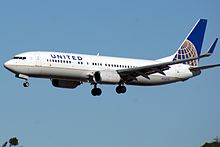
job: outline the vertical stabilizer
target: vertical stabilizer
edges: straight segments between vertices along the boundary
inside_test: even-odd
[[[203,41],[206,27],[207,23],[207,20],[205,19],[200,19],[196,24],[192,30],[188,35],[181,45],[177,51],[174,55],[173,61],[178,60],[186,59],[188,58],[197,57],[199,56],[201,52],[202,46]],[[186,62],[183,64],[187,64],[193,66],[198,66],[199,62],[198,58],[197,60]]]

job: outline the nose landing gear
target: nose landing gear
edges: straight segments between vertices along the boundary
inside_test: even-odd
[[[28,78],[30,78],[26,75],[20,74],[15,75],[16,77],[24,80],[26,81],[23,83],[24,88],[25,87],[29,87],[30,83],[29,85]]]
[[[24,87],[29,87],[29,85],[30,85],[28,81],[25,81],[23,84]]]

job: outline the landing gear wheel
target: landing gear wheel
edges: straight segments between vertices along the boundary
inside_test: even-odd
[[[25,87],[29,87],[30,83],[29,85],[29,81],[28,83],[27,81],[23,83],[24,88]]]
[[[102,92],[103,91],[99,88],[94,88],[91,90],[91,94],[94,96],[100,96]]]
[[[122,94],[126,92],[126,88],[127,87],[123,86],[120,85],[116,87],[116,91],[118,94]]]
[[[91,94],[94,96],[96,96],[96,89],[94,87],[91,91]]]

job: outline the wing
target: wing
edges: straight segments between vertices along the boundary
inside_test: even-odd
[[[180,60],[171,61],[167,62],[163,62],[155,64],[153,64],[145,66],[138,67],[126,69],[123,69],[117,70],[118,73],[124,81],[134,80],[136,77],[141,75],[142,76],[149,79],[148,75],[156,73],[159,73],[165,75],[164,71],[169,69],[171,64],[172,65],[183,63],[185,62],[194,60],[210,56],[211,54],[212,53],[207,53],[197,57],[196,57]]]
[[[132,81],[130,80],[135,80],[137,76],[142,76],[148,79],[150,78],[148,77],[150,74],[159,73],[163,75],[165,75],[164,71],[169,69],[171,64],[172,65],[183,63],[188,61],[192,61],[198,59],[204,58],[205,57],[209,57],[213,52],[216,45],[218,39],[217,38],[210,48],[206,54],[201,55],[197,57],[190,58],[181,60],[178,60],[166,62],[162,62],[155,64],[153,64],[145,66],[138,67],[126,69],[123,69],[117,70],[118,74],[120,75],[123,80],[123,82]],[[214,65],[199,67],[192,67],[191,70],[197,70],[209,68],[213,67],[220,66],[219,64]]]

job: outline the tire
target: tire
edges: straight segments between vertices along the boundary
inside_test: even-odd
[[[98,95],[96,93],[96,88],[94,88],[91,90],[91,94],[94,96]]]
[[[25,87],[29,87],[29,82],[24,82],[23,85]]]
[[[126,87],[125,86],[121,86],[121,93],[125,93],[126,91]]]
[[[94,88],[91,90],[91,94],[94,96],[100,96],[102,94],[102,90],[99,88]]]
[[[116,88],[116,92],[119,94],[121,94],[121,86],[117,86]]]
[[[96,88],[96,95],[99,96],[102,94],[102,90],[100,88]]]
[[[124,86],[118,86],[116,87],[116,91],[118,94],[122,94],[126,92],[126,87]]]

